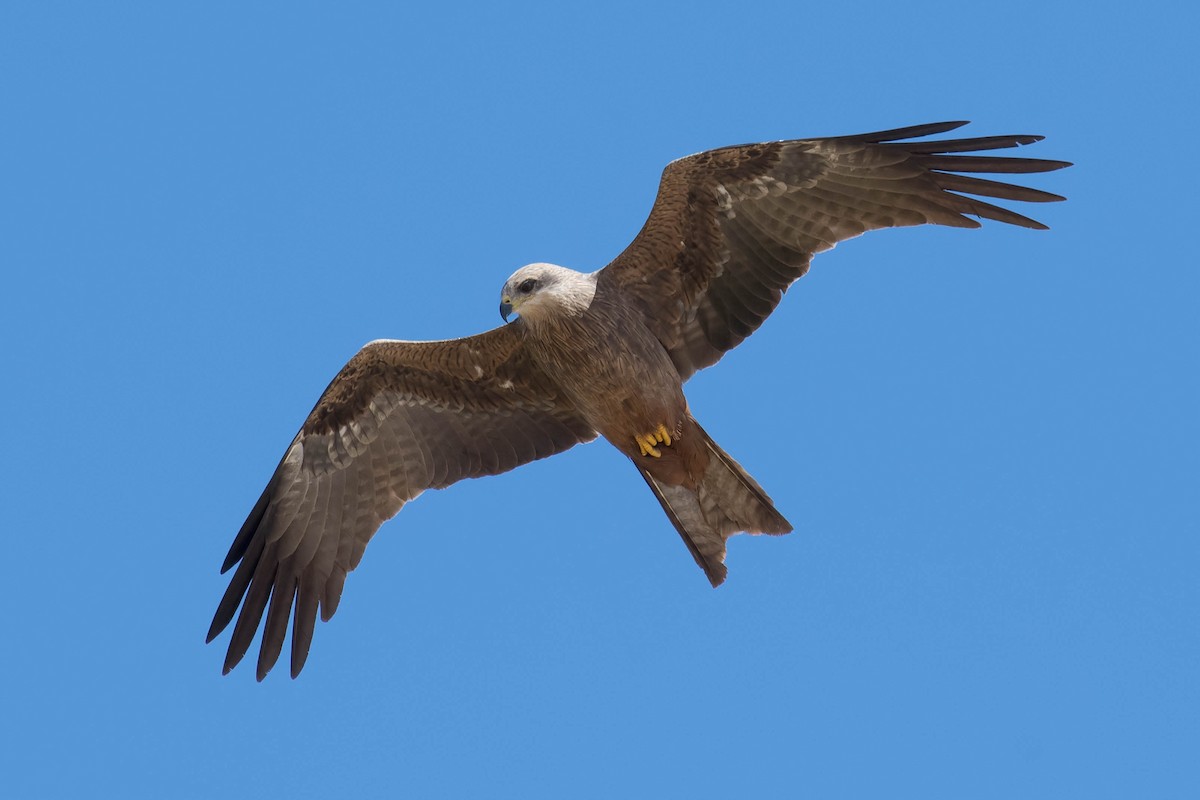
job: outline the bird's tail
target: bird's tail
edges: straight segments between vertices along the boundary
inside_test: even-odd
[[[739,532],[755,534],[784,534],[792,531],[792,526],[775,508],[770,498],[733,458],[717,445],[697,423],[695,427],[709,456],[703,476],[694,489],[665,483],[657,479],[639,464],[639,470],[694,557],[715,588],[723,582],[727,572],[724,562],[726,551],[725,540]]]

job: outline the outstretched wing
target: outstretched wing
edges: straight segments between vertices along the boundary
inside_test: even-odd
[[[970,215],[1041,230],[1047,226],[1014,212],[959,193],[1009,200],[1039,202],[1063,200],[1056,194],[955,173],[1036,173],[1069,166],[1068,162],[959,154],[1031,144],[1042,136],[1015,135],[919,142],[899,141],[941,133],[961,127],[966,122],[946,122],[844,137],[753,144],[712,150],[672,162],[664,171],[655,204],[643,229],[625,251],[600,273],[600,281],[611,281],[638,304],[684,378],[709,365],[749,336],[775,308],[787,287],[806,272],[813,255],[869,230],[929,223],[961,227],[980,227]]]
[[[426,489],[445,487],[465,478],[497,474],[595,438],[595,431],[569,408],[554,381],[527,359],[517,327],[505,326],[477,336],[438,342],[377,341],[367,345],[335,377],[300,430],[231,546],[221,572],[238,565],[209,629],[210,642],[238,615],[223,668],[227,674],[244,656],[266,611],[257,675],[261,681],[279,657],[289,621],[292,616],[291,673],[295,678],[306,661],[318,610],[325,621],[335,612],[347,573],[357,566],[368,542],[381,524]]]

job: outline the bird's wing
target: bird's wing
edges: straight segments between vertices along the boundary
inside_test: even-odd
[[[210,642],[237,616],[224,667],[226,673],[243,658],[266,611],[257,672],[260,681],[278,659],[292,612],[291,674],[297,676],[307,657],[318,610],[325,621],[335,612],[347,573],[357,566],[368,542],[381,524],[426,489],[445,487],[465,478],[497,474],[595,438],[595,432],[566,404],[555,381],[527,359],[518,326],[505,326],[477,336],[438,342],[376,341],[361,349],[331,382],[286,453],[232,545],[221,572],[238,565],[207,634]]]
[[[753,332],[775,308],[787,287],[806,272],[813,255],[869,230],[929,223],[960,227],[980,227],[969,215],[1036,229],[1047,227],[1019,214],[964,194],[1036,203],[1064,199],[1056,194],[957,173],[1037,173],[1069,166],[1068,162],[962,154],[1029,144],[1043,137],[1020,135],[925,141],[901,141],[950,131],[967,123],[948,122],[842,137],[743,145],[708,151],[672,162],[664,171],[656,201],[644,227],[627,249],[600,273],[600,281],[611,281],[639,306],[684,378],[714,363]]]

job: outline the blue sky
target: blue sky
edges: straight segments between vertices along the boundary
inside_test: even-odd
[[[8,4],[0,14],[0,304],[7,458],[2,459],[7,610],[0,673],[0,778],[9,797],[469,796],[510,797],[1182,797],[1196,794],[1200,751],[1197,320],[1194,9],[1183,4],[866,4],[640,5],[395,8],[391,5]],[[1077,167],[1028,181],[1071,200],[1032,210],[1052,231],[912,229],[871,234],[823,255],[757,335],[686,388],[696,417],[760,481],[798,530],[790,537],[733,539],[727,585],[712,591],[633,469],[603,443],[418,499],[377,535],[297,682],[278,669],[258,685],[251,663],[221,678],[224,638],[207,647],[202,639],[226,581],[217,572],[229,543],[299,424],[331,376],[367,340],[459,337],[495,326],[499,286],[518,265],[543,259],[587,270],[606,264],[641,227],[666,162],[701,149],[748,141],[850,133],[946,119],[973,119],[967,134],[1045,133],[1028,155],[1076,161]]]

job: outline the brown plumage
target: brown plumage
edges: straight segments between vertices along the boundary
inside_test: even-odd
[[[785,533],[792,529],[759,485],[706,434],[690,413],[681,386],[696,370],[712,365],[759,327],[790,284],[806,272],[813,255],[871,229],[923,224],[978,227],[970,215],[1032,228],[1046,227],[1018,214],[964,194],[1029,202],[1062,200],[1055,194],[955,173],[1021,174],[1059,169],[1067,162],[966,154],[1033,143],[1041,136],[1006,136],[914,142],[901,140],[947,132],[966,123],[941,123],[854,136],[745,145],[701,153],[669,164],[647,223],[628,248],[604,269],[589,275],[541,263],[516,271],[503,288],[502,312],[519,311],[518,321],[477,336],[438,342],[377,341],[365,346],[331,382],[286,453],[230,548],[222,572],[238,565],[209,629],[209,642],[237,617],[225,660],[226,673],[242,659],[263,623],[257,675],[260,681],[275,664],[292,621],[291,671],[294,678],[305,664],[318,611],[325,621],[335,612],[347,573],[355,568],[379,525],[427,488],[442,488],[464,478],[496,474],[602,435],[632,460],[714,587],[725,578],[725,539],[738,532]]]

